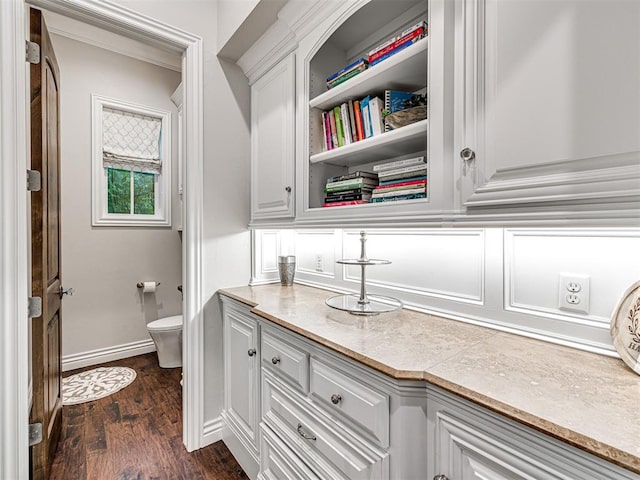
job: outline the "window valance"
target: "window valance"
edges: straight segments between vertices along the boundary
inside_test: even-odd
[[[110,108],[104,107],[102,123],[103,133],[103,166],[107,167],[148,173],[159,174],[161,170],[160,145],[162,120],[158,118]]]

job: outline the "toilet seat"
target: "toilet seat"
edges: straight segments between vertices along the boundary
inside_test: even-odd
[[[177,315],[175,316],[167,317],[156,320],[151,322],[147,324],[147,328],[149,332],[165,332],[172,331],[181,330],[183,325],[183,320],[182,315]]]

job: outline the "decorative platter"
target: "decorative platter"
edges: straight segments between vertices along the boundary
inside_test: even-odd
[[[629,288],[618,303],[614,311],[611,323],[611,334],[614,346],[624,362],[635,372],[640,374],[640,280]]]

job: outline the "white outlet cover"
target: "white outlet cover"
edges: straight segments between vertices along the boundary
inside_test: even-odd
[[[558,305],[559,309],[572,312],[589,314],[590,290],[590,276],[582,274],[562,273],[559,275],[558,294]],[[578,301],[575,300],[577,296]]]

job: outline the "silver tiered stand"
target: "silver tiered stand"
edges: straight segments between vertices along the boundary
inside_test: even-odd
[[[391,264],[390,260],[372,259],[367,258],[365,245],[366,241],[366,232],[360,231],[361,251],[360,259],[338,259],[336,263],[347,265],[359,265],[361,268],[361,277],[360,294],[348,294],[332,296],[326,300],[326,304],[331,307],[357,315],[375,315],[380,313],[393,311],[402,307],[402,302],[394,298],[385,296],[373,295],[367,295],[366,288],[366,277],[365,270],[367,266]]]

